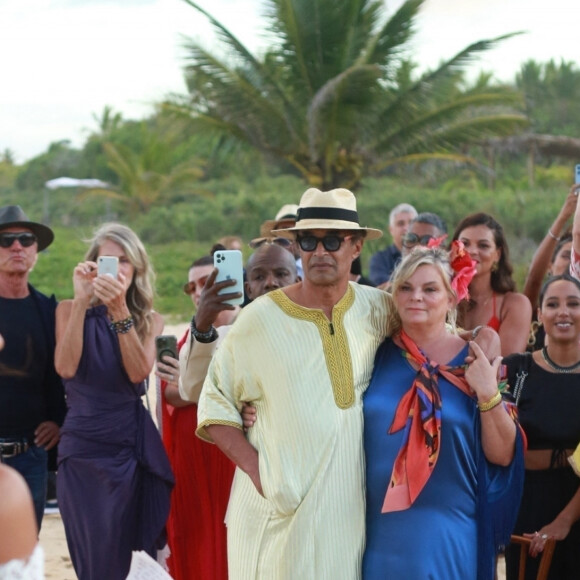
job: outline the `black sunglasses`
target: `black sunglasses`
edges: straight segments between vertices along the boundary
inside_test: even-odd
[[[412,248],[419,244],[419,245],[423,246],[427,246],[430,240],[435,239],[435,237],[431,235],[427,235],[419,236],[413,233],[408,233],[403,236],[402,245],[407,248]]]
[[[22,247],[29,247],[37,242],[37,236],[31,233],[25,232],[20,233],[0,233],[0,247],[4,248],[8,248],[12,246],[15,241],[18,240]]]
[[[321,243],[326,251],[331,252],[336,252],[344,241],[352,237],[350,235],[342,237],[336,234],[329,234],[321,238],[313,235],[297,236],[296,239],[301,249],[306,252],[311,252],[315,251],[319,243]]]

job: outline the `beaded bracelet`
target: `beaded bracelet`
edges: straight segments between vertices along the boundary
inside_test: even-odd
[[[561,240],[561,237],[558,237],[553,234],[550,228],[548,231],[548,235],[557,242]]]
[[[209,331],[203,332],[198,330],[195,324],[195,316],[191,322],[191,333],[196,340],[201,343],[210,343],[215,341],[218,337],[217,331],[213,325],[211,326]]]
[[[483,403],[479,402],[477,403],[480,412],[486,412],[490,410],[499,405],[502,401],[502,394],[498,391],[491,399]]]
[[[134,320],[131,315],[124,319],[116,321],[111,321],[110,326],[111,330],[118,334],[124,334],[129,332],[134,325]]]

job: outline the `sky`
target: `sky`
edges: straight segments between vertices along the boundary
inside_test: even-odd
[[[141,119],[153,111],[152,105],[172,93],[186,93],[182,70],[185,64],[184,37],[194,38],[213,48],[217,46],[216,37],[206,18],[182,0],[0,0],[0,154],[9,148],[18,164],[44,152],[52,142],[68,139],[74,147],[81,147],[88,135],[98,127],[97,120],[107,105],[126,119]],[[543,63],[550,59],[580,62],[580,0],[426,0],[417,23],[417,33],[413,41],[414,59],[423,67],[432,67],[449,58],[472,42],[518,31],[526,33],[503,42],[501,46],[483,54],[470,69],[492,71],[498,80],[512,80],[521,63],[531,58]],[[198,0],[200,4],[235,34],[250,49],[259,51],[264,44],[262,33],[264,0]],[[391,14],[402,4],[403,0],[386,0],[386,10]]]

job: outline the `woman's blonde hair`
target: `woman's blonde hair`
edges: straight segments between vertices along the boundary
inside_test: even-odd
[[[88,240],[90,246],[85,256],[85,260],[97,261],[99,250],[105,241],[112,241],[120,246],[134,268],[134,276],[127,291],[126,300],[128,308],[134,320],[135,328],[141,340],[144,341],[150,330],[152,321],[152,312],[155,274],[144,246],[138,236],[127,226],[117,223],[105,223],[97,229],[92,239]]]
[[[457,300],[457,295],[451,284],[454,273],[450,264],[449,255],[447,251],[439,247],[429,248],[417,246],[401,261],[395,269],[391,277],[391,292],[394,297],[402,286],[416,271],[420,266],[430,265],[436,268],[439,272],[445,288],[449,296],[455,301]],[[401,320],[395,307],[392,309],[393,317],[391,321],[394,333],[401,329]],[[455,306],[447,314],[447,323],[451,325],[453,331],[455,332],[456,328],[456,318],[457,314]]]

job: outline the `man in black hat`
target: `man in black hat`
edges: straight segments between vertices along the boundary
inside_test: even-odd
[[[56,301],[54,296],[48,297],[35,290],[28,282],[29,274],[36,262],[39,252],[48,247],[55,237],[52,230],[44,225],[30,221],[20,206],[0,207],[0,332],[5,340],[5,347],[0,353],[0,460],[20,472],[30,486],[39,529],[44,511],[48,471],[47,452],[56,446],[59,438],[59,428],[66,412],[63,385],[54,368],[55,318]]]

